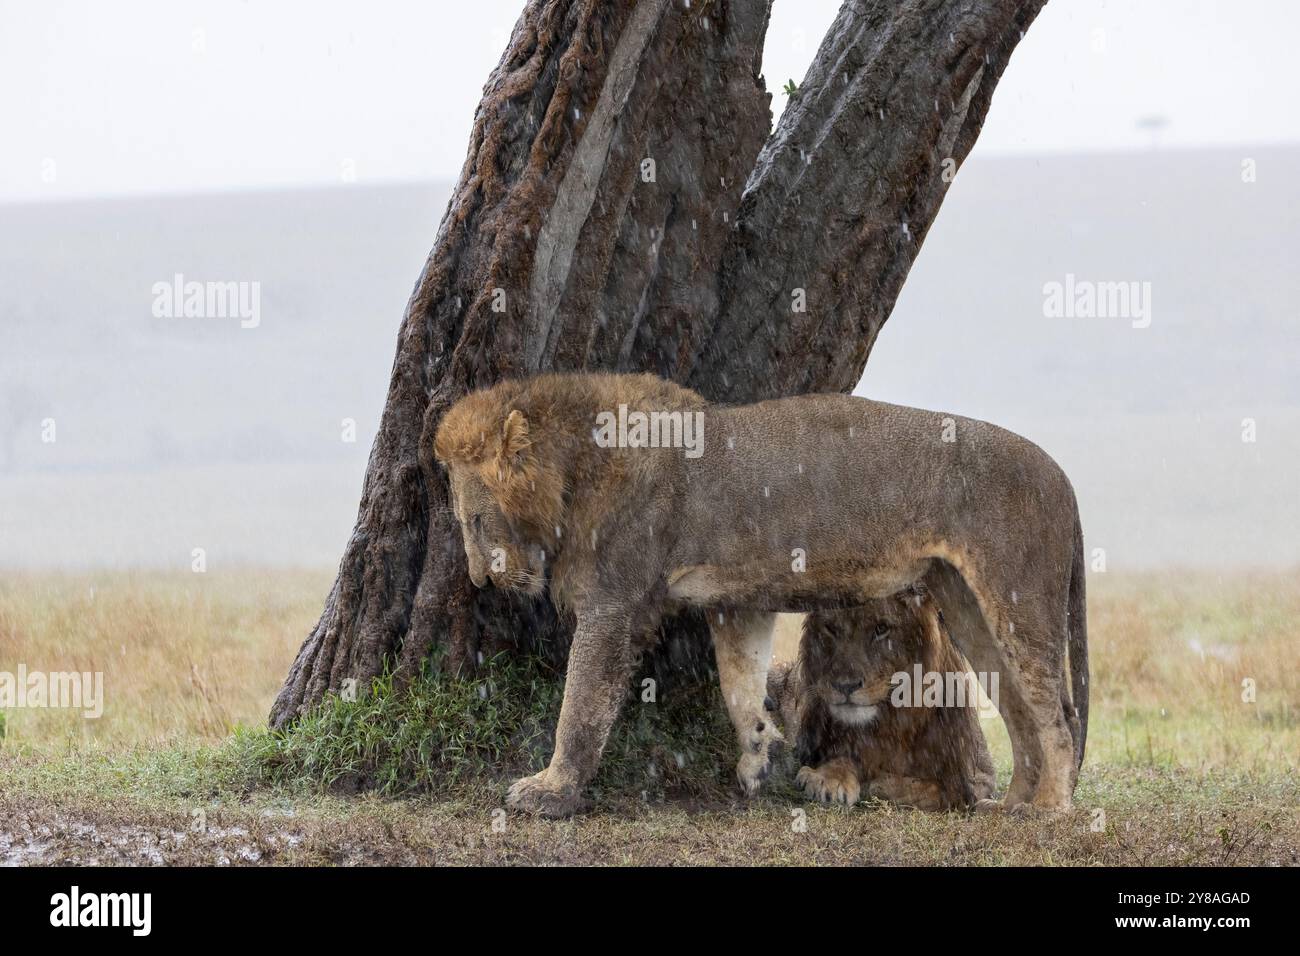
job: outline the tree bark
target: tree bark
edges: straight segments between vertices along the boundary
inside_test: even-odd
[[[385,412],[369,460],[357,522],[320,621],[305,641],[272,708],[270,724],[279,728],[352,678],[363,688],[390,663],[401,682],[430,662],[459,671],[500,650],[538,654],[558,665],[567,651],[568,630],[548,605],[472,588],[442,475],[432,460],[432,435],[443,412],[463,394],[506,377],[550,370],[650,371],[689,384],[714,400],[733,402],[854,387],[952,177],[978,136],[1001,70],[1044,0],[848,0],[774,133],[760,68],[770,0],[529,0],[476,113],[468,157],[402,322]],[[711,667],[707,635],[698,620],[670,621],[650,667],[663,680]]]

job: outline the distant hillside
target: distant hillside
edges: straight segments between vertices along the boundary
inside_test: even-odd
[[[1004,424],[1035,440],[1062,462],[1078,490],[1089,547],[1105,547],[1110,568],[1143,565],[1293,565],[1300,561],[1300,271],[1300,148],[1175,152],[972,161],[958,175],[872,356],[858,393],[923,407],[951,409]],[[1043,285],[1069,275],[1092,282],[1150,282],[1150,326],[1140,329],[1124,318],[1046,318]],[[1256,160],[1257,182],[1242,182],[1242,158]],[[1257,442],[1242,443],[1242,420],[1255,419]]]
[[[334,564],[352,526],[367,455],[387,386],[400,315],[438,227],[448,193],[446,184],[0,207],[0,566],[135,564],[188,566],[192,548],[205,547],[211,562]],[[1090,544],[1106,547],[1111,566],[1181,563],[1207,565],[1300,563],[1300,510],[1294,489],[1300,454],[1300,269],[1300,149],[1250,150],[1259,181],[1242,183],[1240,154],[1195,153],[973,160],[959,174],[858,389],[864,395],[992,419],[1024,433],[1058,456],[1076,481]],[[1069,274],[1086,281],[1151,283],[1151,324],[1141,330],[1125,319],[1045,318],[1042,287]],[[237,319],[155,318],[153,286],[179,274],[190,280],[259,283],[260,325],[245,330]],[[1258,442],[1241,442],[1241,419],[1257,420]],[[42,442],[42,420],[55,419],[56,442]],[[356,441],[343,441],[343,419],[356,420]]]

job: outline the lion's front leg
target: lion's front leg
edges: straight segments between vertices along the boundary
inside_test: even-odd
[[[623,702],[635,663],[632,648],[630,618],[620,610],[596,609],[580,613],[569,655],[565,689],[557,728],[555,750],[549,766],[538,774],[516,781],[508,791],[507,806],[546,817],[567,817],[581,809],[581,790],[594,775],[612,726]]]
[[[741,788],[746,796],[754,794],[770,771],[771,745],[783,739],[767,707],[767,673],[770,662],[775,615],[767,612],[713,610],[709,616],[723,696],[737,734],[740,752],[736,773]]]
[[[826,803],[838,803],[851,806],[859,800],[861,787],[856,768],[852,760],[846,757],[836,757],[821,764],[815,768],[803,766],[796,777],[796,782],[809,798]]]
[[[867,790],[871,797],[901,806],[926,811],[939,811],[947,808],[943,789],[939,781],[892,774],[881,774],[871,779]]]

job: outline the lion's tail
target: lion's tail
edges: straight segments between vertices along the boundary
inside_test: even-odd
[[[1068,597],[1068,646],[1072,699],[1076,720],[1068,721],[1075,734],[1076,767],[1082,765],[1087,734],[1089,701],[1086,591],[1084,549],[1081,524],[1076,511],[1072,563]]]

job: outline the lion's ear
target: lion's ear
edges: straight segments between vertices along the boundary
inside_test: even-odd
[[[497,457],[497,468],[503,478],[519,469],[523,453],[531,444],[528,422],[522,412],[516,409],[508,414],[502,426],[501,441]]]

